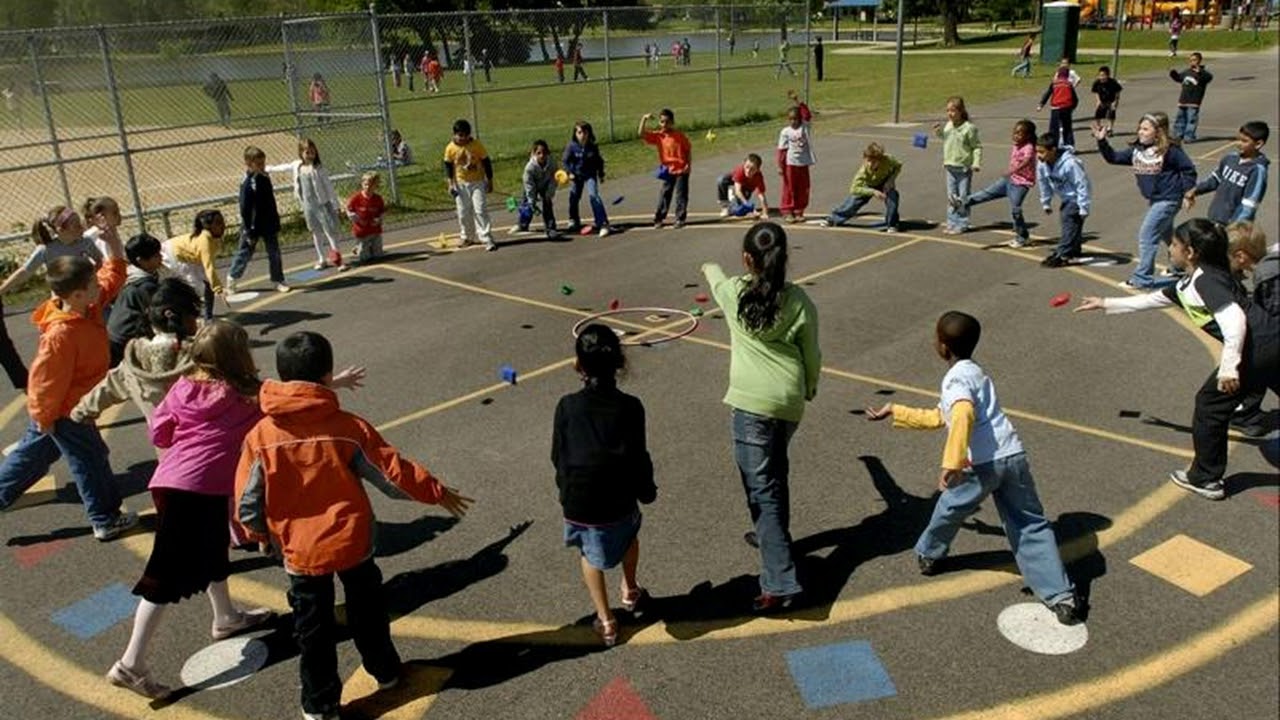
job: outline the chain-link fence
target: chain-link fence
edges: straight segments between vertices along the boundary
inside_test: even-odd
[[[781,82],[800,89],[807,83],[809,27],[804,5],[659,7],[398,15],[360,14],[237,19],[0,33],[0,84],[7,112],[0,116],[0,179],[10,190],[0,213],[0,237],[19,238],[52,205],[79,206],[87,197],[109,195],[119,200],[129,233],[143,226],[155,235],[182,233],[198,208],[221,207],[232,225],[246,145],[264,148],[271,166],[296,159],[299,138],[312,138],[342,195],[353,190],[362,169],[382,168],[385,194],[406,206],[422,208],[426,179],[438,180],[440,152],[456,118],[468,118],[495,158],[522,158],[535,138],[561,148],[578,120],[592,121],[601,142],[632,138],[640,115],[665,106],[675,108],[681,128],[693,130],[773,116],[781,106]],[[294,210],[287,174],[277,176],[282,211]],[[393,129],[400,132],[413,157],[405,157],[392,141]]]

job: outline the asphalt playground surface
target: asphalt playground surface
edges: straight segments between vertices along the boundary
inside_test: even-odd
[[[710,307],[687,338],[630,347],[625,389],[644,401],[660,496],[645,512],[639,577],[655,601],[635,617],[619,611],[624,640],[605,651],[590,630],[591,608],[573,551],[563,548],[549,447],[555,401],[579,386],[571,365],[573,324],[618,300],[623,307],[693,308],[705,260],[736,271],[745,222],[716,222],[712,181],[738,159],[695,137],[691,225],[680,231],[650,229],[655,182],[646,176],[611,180],[603,191],[623,232],[610,238],[506,239],[513,217],[492,197],[500,252],[439,250],[458,230],[452,221],[389,235],[387,262],[346,272],[309,275],[310,251],[288,254],[295,292],[269,293],[260,256],[245,287],[263,294],[229,315],[248,326],[264,376],[273,376],[273,343],[296,329],[318,330],[334,340],[338,364],[368,367],[366,387],[341,394],[344,405],[379,425],[390,441],[477,502],[459,523],[437,510],[372,494],[379,519],[379,555],[409,681],[397,691],[375,694],[349,641],[339,648],[349,718],[434,718],[1269,718],[1280,708],[1277,436],[1233,441],[1226,501],[1211,503],[1170,485],[1166,474],[1189,461],[1192,395],[1216,363],[1217,348],[1172,312],[1108,317],[1049,306],[1053,295],[1120,294],[1144,208],[1128,169],[1102,164],[1081,121],[1076,133],[1096,193],[1085,250],[1121,263],[1051,270],[1038,266],[1057,234],[1057,215],[1044,220],[1034,197],[1025,206],[1041,244],[1008,250],[1007,209],[997,202],[973,210],[977,231],[953,239],[938,232],[945,206],[938,142],[915,150],[910,139],[928,125],[828,133],[815,120],[814,219],[841,200],[865,144],[874,138],[904,162],[901,234],[789,225],[792,279],[803,284],[819,308],[824,369],[819,389],[792,444],[792,530],[807,600],[792,613],[766,620],[749,615],[759,557],[741,540],[749,522],[729,440],[727,329]],[[142,570],[152,537],[145,530],[108,545],[92,540],[75,492],[55,491],[69,472],[63,462],[17,508],[0,516],[0,716],[15,718],[299,718],[297,666],[287,616],[243,653],[265,655],[265,666],[228,688],[186,690],[170,703],[150,703],[101,679],[127,643],[132,618],[128,592]],[[869,422],[857,410],[887,401],[929,406],[946,367],[930,349],[934,320],[948,308],[974,313],[985,327],[976,358],[991,373],[1024,443],[1071,575],[1089,601],[1086,645],[1067,655],[1036,654],[1013,645],[996,628],[1002,610],[1028,601],[989,502],[960,533],[939,577],[918,576],[910,548],[932,509],[942,433],[912,433]],[[1241,122],[1258,117],[1278,128],[1275,52],[1206,62],[1215,75],[1191,154],[1203,174],[1211,171]],[[130,406],[101,422],[130,508],[151,513],[145,482],[155,464],[140,415]],[[150,663],[159,680],[174,685],[186,660],[210,644],[208,603],[198,597],[169,612]],[[984,136],[987,161],[975,184],[993,181],[1004,166],[1012,121],[1031,113],[1045,78],[1029,80],[1025,100],[970,109]],[[240,602],[287,611],[284,571],[258,555],[236,551],[231,591]],[[1161,76],[1123,78],[1122,141],[1145,110],[1173,111],[1178,88]],[[676,312],[640,310],[614,318],[631,342],[660,341],[684,326]],[[27,418],[20,399],[9,396],[0,410],[5,445],[18,437]],[[34,329],[17,313],[6,320],[22,353],[34,353]],[[1277,237],[1275,169],[1261,225]],[[519,372],[514,386],[498,378],[504,364]]]

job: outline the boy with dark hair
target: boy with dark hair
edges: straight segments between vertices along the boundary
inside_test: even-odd
[[[962,522],[975,512],[987,496],[992,496],[1019,568],[1028,586],[1065,626],[1081,621],[1073,584],[1065,572],[1051,524],[1045,516],[1019,436],[999,404],[992,379],[971,358],[980,338],[981,326],[975,317],[952,310],[941,316],[936,325],[934,350],[951,367],[942,380],[939,406],[932,408],[913,408],[890,403],[878,408],[867,408],[867,416],[871,421],[892,417],[894,427],[921,429],[949,429],[937,485],[941,493],[929,523],[915,547],[920,572],[927,576],[936,574]]]
[[[305,719],[337,719],[342,686],[337,667],[334,574],[344,586],[347,625],[365,667],[383,690],[399,684],[402,663],[391,639],[381,574],[373,558],[374,517],[371,502],[358,480],[364,478],[390,497],[440,505],[456,517],[464,516],[472,500],[443,485],[423,467],[400,456],[366,420],[342,410],[333,389],[333,350],[327,339],[316,333],[299,331],[279,342],[276,353],[279,381],[265,380],[259,396],[264,417],[246,436],[236,477],[237,518],[257,541],[268,541],[281,553],[290,584],[288,592],[300,654],[301,702]]]
[[[229,270],[226,288],[228,294],[236,293],[236,284],[245,272],[260,238],[264,244],[267,252],[270,278],[279,292],[290,292],[290,287],[286,284],[278,241],[281,224],[271,179],[265,170],[266,160],[265,152],[256,146],[248,146],[244,153],[246,174],[239,191],[239,206],[241,221],[239,243]]]
[[[522,181],[524,197],[519,209],[518,228],[521,232],[528,231],[535,208],[541,212],[546,236],[549,240],[558,236],[554,211],[554,198],[557,187],[556,175],[558,168],[545,140],[537,139],[532,145],[530,157],[523,171]],[[606,226],[599,229],[600,237],[606,237],[610,233]]]
[[[107,323],[107,328],[110,345],[110,367],[115,368],[123,358],[124,348],[130,339],[150,336],[150,328],[147,317],[151,299],[159,285],[159,271],[163,263],[160,241],[151,235],[144,233],[130,238],[125,247],[125,253],[129,263],[125,283],[112,307]]]
[[[1180,83],[1181,89],[1178,101],[1178,108],[1172,132],[1174,139],[1185,142],[1193,142],[1197,140],[1196,133],[1200,110],[1208,84],[1213,80],[1213,76],[1203,65],[1203,58],[1200,52],[1193,52],[1189,57],[1188,69],[1181,71],[1170,69],[1169,76],[1171,80]]]
[[[1056,193],[1060,197],[1061,232],[1058,246],[1041,264],[1046,267],[1056,268],[1066,265],[1081,253],[1083,240],[1083,224],[1091,209],[1091,184],[1082,164],[1070,147],[1059,147],[1057,135],[1053,133],[1046,133],[1039,136],[1036,149],[1038,163],[1036,172],[1041,204],[1046,215],[1051,214],[1053,197]]]
[[[1096,96],[1096,104],[1094,116],[1094,126],[1100,128],[1105,127],[1107,135],[1112,135],[1119,103],[1120,95],[1124,87],[1111,75],[1110,66],[1101,66],[1090,91]]]
[[[473,137],[470,123],[464,119],[458,119],[452,126],[453,136],[443,152],[443,167],[450,194],[454,197],[460,226],[460,247],[476,243],[476,235],[489,252],[497,250],[491,231],[491,224],[486,205],[487,193],[492,191],[493,167],[485,147],[479,139]]]
[[[657,131],[647,130],[647,122],[653,117],[653,113],[646,113],[640,117],[638,133],[644,142],[658,147],[660,165],[658,175],[662,183],[654,219],[654,228],[661,229],[668,212],[674,191],[675,230],[683,228],[687,218],[688,184],[691,167],[691,145],[689,139],[675,127],[674,112],[666,107],[659,112]]]
[[[0,510],[8,507],[43,476],[59,457],[64,455],[91,523],[94,537],[100,541],[111,541],[137,524],[136,514],[121,511],[122,500],[109,463],[109,451],[94,424],[73,421],[69,416],[76,403],[107,374],[111,355],[101,309],[113,300],[124,283],[126,271],[120,239],[114,230],[102,233],[108,249],[107,258],[97,270],[91,260],[83,257],[58,257],[48,264],[47,279],[54,297],[43,302],[31,317],[40,330],[39,348],[29,374],[27,406],[31,419],[22,438],[0,466]]]
[[[1266,191],[1269,160],[1261,151],[1269,137],[1269,126],[1263,121],[1249,121],[1240,127],[1236,137],[1237,151],[1224,156],[1212,174],[1199,182],[1195,187],[1184,195],[1187,207],[1194,205],[1196,196],[1214,191],[1214,196],[1207,215],[1213,221],[1224,226],[1238,222],[1252,223]]]

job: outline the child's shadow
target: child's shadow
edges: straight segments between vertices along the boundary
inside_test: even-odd
[[[376,522],[375,541],[375,557],[391,557],[416,548],[432,540],[458,523],[458,519],[451,516],[424,515],[405,523]]]
[[[385,582],[384,590],[388,603],[388,611],[393,619],[409,614],[431,601],[441,599],[460,591],[471,584],[496,576],[507,568],[509,561],[504,549],[532,525],[532,521],[525,521],[509,529],[507,535],[485,546],[466,559],[447,562],[418,570],[405,572],[395,576]]]
[[[244,327],[262,325],[257,334],[261,336],[269,334],[270,332],[297,324],[317,321],[331,317],[331,313],[318,313],[307,311],[283,309],[261,311],[231,312],[231,318]]]

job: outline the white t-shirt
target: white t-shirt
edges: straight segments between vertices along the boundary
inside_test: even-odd
[[[41,266],[45,266],[55,258],[67,256],[83,256],[88,258],[97,266],[101,266],[104,257],[92,239],[86,236],[70,244],[57,240],[46,245],[37,245],[22,267],[23,272],[31,273]]]
[[[971,360],[960,360],[953,365],[943,378],[939,407],[945,421],[949,424],[952,407],[956,401],[967,400],[973,404],[975,417],[969,443],[969,457],[971,464],[976,466],[1023,452],[1023,448],[1012,424],[1004,413],[997,399],[994,384],[981,367]]]
[[[789,125],[783,128],[780,133],[777,148],[786,150],[786,164],[794,166],[807,166],[817,164],[814,156],[811,136],[808,126],[803,124],[798,128],[793,128]]]

